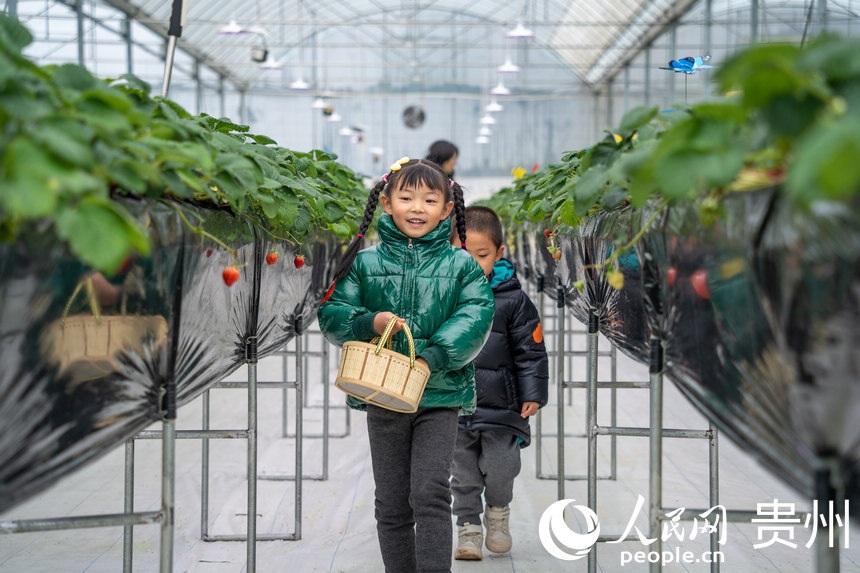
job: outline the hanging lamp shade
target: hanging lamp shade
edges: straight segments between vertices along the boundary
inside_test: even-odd
[[[506,33],[506,37],[512,39],[526,39],[534,37],[534,33],[529,29],[523,26],[522,22],[518,21],[515,27]]]
[[[289,88],[293,90],[307,90],[311,87],[307,82],[306,83],[300,75],[297,79],[289,84]]]
[[[500,79],[498,84],[490,90],[490,94],[498,96],[510,95],[510,90],[506,87],[504,85],[503,81]]]
[[[507,57],[504,63],[496,68],[499,73],[518,73],[522,70],[519,66],[511,62],[510,57]]]
[[[227,25],[221,27],[216,31],[220,35],[238,35],[243,34],[248,32],[248,30],[241,26],[239,26],[235,20],[231,19]]]
[[[485,111],[489,113],[501,112],[504,109],[502,105],[498,103],[494,97],[490,103],[485,106]]]
[[[275,70],[282,69],[285,65],[274,58],[267,57],[264,62],[260,64],[260,68],[266,70]]]

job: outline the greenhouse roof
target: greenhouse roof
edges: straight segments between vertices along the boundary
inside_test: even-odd
[[[486,93],[495,86],[510,89],[514,95],[554,95],[595,87],[613,75],[618,64],[631,57],[692,4],[692,0],[545,0],[539,1],[477,0],[464,4],[455,0],[390,1],[382,0],[258,0],[252,3],[235,0],[206,0],[189,2],[180,46],[220,74],[243,87],[259,89],[286,89],[300,79],[317,91],[366,93],[395,91],[449,94]],[[172,0],[102,0],[163,34],[171,13]],[[504,62],[521,67],[519,72],[498,70]]]

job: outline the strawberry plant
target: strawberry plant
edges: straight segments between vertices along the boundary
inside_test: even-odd
[[[721,91],[740,94],[661,112],[655,107],[634,108],[625,115],[618,128],[587,149],[568,152],[559,161],[518,178],[483,203],[495,209],[506,222],[512,235],[522,230],[543,230],[545,235],[568,232],[596,213],[629,208],[640,209],[651,201],[657,215],[666,205],[695,204],[702,225],[711,226],[725,216],[723,205],[728,196],[775,186],[779,197],[802,211],[817,203],[838,202],[856,213],[860,176],[860,104],[860,67],[853,56],[860,50],[860,39],[827,36],[816,39],[805,49],[789,45],[756,45],[742,51],[720,65],[715,75]],[[634,237],[617,237],[617,246],[607,264],[614,264],[656,219],[652,216]],[[548,244],[554,257],[555,244]]]
[[[96,78],[83,68],[72,64],[37,66],[20,52],[33,38],[19,22],[0,13],[0,181],[0,240],[13,240],[19,227],[37,222],[42,229],[52,231],[80,260],[103,272],[112,273],[131,252],[147,255],[150,245],[147,230],[113,198],[126,195],[164,199],[174,205],[184,202],[207,202],[230,210],[238,217],[267,222],[266,231],[274,237],[298,244],[317,228],[345,237],[354,233],[366,199],[366,189],[357,175],[336,160],[336,155],[320,151],[298,152],[277,146],[271,138],[250,133],[248,127],[204,114],[193,116],[169,99],[151,96],[149,85],[130,75],[109,81]],[[201,235],[218,238],[210,232],[185,222]]]

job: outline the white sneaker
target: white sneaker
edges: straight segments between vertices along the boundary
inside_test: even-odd
[[[483,528],[479,525],[468,523],[458,527],[458,545],[454,558],[458,560],[482,560],[482,551],[481,547],[483,539]]]
[[[487,549],[495,553],[504,553],[510,551],[512,546],[512,539],[509,530],[509,518],[510,510],[509,506],[499,507],[488,505],[485,511],[483,521],[487,531],[486,536],[486,545]]]

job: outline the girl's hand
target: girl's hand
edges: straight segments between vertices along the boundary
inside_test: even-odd
[[[522,408],[521,417],[524,418],[535,415],[539,408],[539,404],[536,402],[523,402]]]
[[[419,363],[426,367],[429,371],[430,370],[429,365],[426,360],[420,357],[417,357],[416,359],[416,363]]]
[[[382,335],[389,321],[397,315],[389,311],[385,311],[376,314],[373,321],[373,329],[377,334]],[[392,334],[395,334],[400,331],[405,320],[398,317],[398,321],[394,326],[392,330]]]

